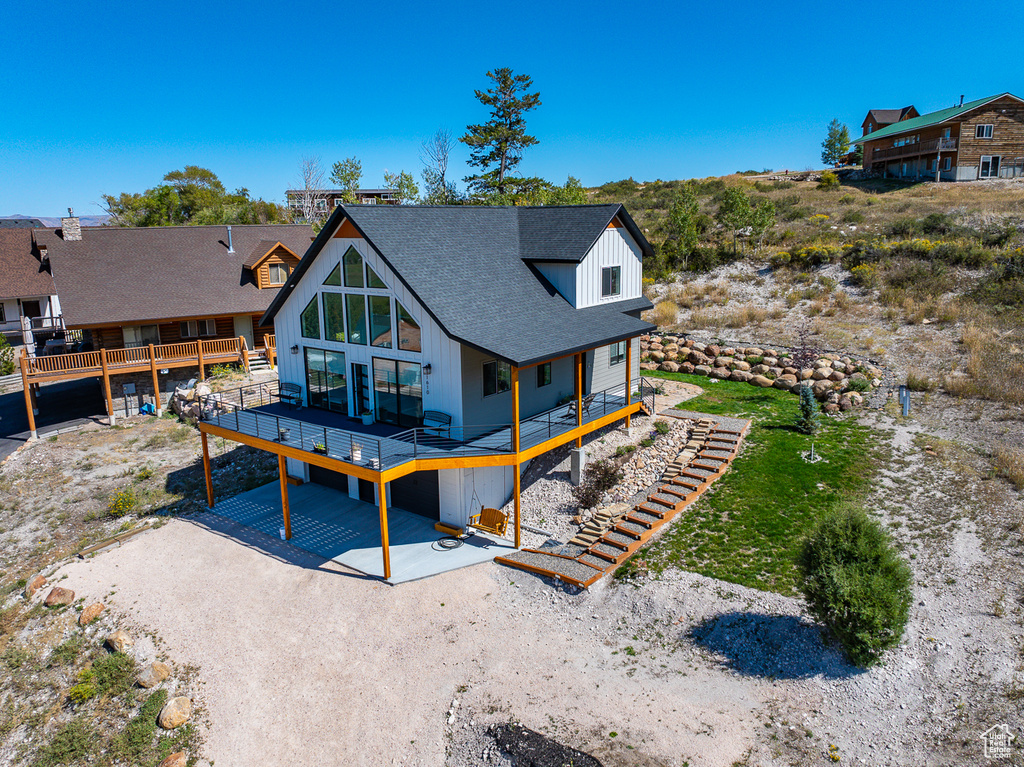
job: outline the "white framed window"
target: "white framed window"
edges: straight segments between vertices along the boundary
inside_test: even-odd
[[[621,266],[602,267],[602,297],[616,296],[621,293]]]
[[[983,138],[988,139],[993,137],[993,133],[994,125],[990,124],[980,124],[976,126],[976,138]]]
[[[180,333],[182,338],[194,338],[202,336],[212,336],[216,335],[216,322],[212,319],[206,319],[202,320],[194,320],[184,321],[180,323]]]
[[[155,324],[151,325],[124,326],[122,329],[125,347],[138,347],[147,345],[152,343],[156,345],[160,343],[159,327]]]
[[[283,285],[287,280],[289,273],[289,269],[287,265],[280,263],[273,263],[269,265],[269,284],[274,285]]]
[[[981,156],[980,178],[998,178],[1000,163],[1000,156]]]
[[[943,170],[947,171],[951,170],[951,158],[949,157],[945,157],[947,158],[944,158]]]
[[[492,360],[483,363],[483,396],[487,397],[492,395],[509,391],[511,387],[511,366],[506,362],[496,360]]]
[[[625,362],[626,352],[626,341],[621,341],[610,345],[609,350],[609,365],[615,365]]]

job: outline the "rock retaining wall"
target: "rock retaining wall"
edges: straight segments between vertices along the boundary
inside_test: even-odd
[[[792,350],[749,346],[726,347],[715,344],[707,344],[673,335],[641,336],[641,369],[701,375],[714,379],[742,382],[764,388],[774,388],[795,393],[804,385],[810,386],[816,398],[823,403],[825,412],[835,413],[863,405],[865,392],[881,385],[883,372],[871,363],[835,353],[824,354],[812,363],[797,368]]]

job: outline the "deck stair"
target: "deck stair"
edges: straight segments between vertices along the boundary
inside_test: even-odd
[[[527,549],[508,556],[496,557],[497,562],[586,587],[613,571],[647,542],[651,536],[702,495],[727,469],[736,456],[750,424],[746,423],[741,431],[720,430],[712,419],[700,418],[687,443],[676,459],[669,463],[661,479],[647,490],[646,499],[633,506],[619,505],[600,511],[591,518],[565,548],[575,554],[563,554],[550,550]]]

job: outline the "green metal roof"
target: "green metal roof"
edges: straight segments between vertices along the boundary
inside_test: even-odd
[[[965,103],[961,106],[956,106],[923,115],[896,123],[854,140],[850,143],[857,144],[887,138],[940,124],[1004,96],[1016,97],[1008,93],[1003,93]]]

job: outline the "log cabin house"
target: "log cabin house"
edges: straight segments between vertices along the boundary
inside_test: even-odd
[[[640,377],[636,338],[653,327],[639,316],[652,305],[642,294],[642,261],[652,248],[622,205],[515,207],[338,206],[262,318],[262,324],[275,326],[279,352],[280,402],[254,391],[211,395],[202,402],[202,433],[209,505],[215,504],[206,440],[211,435],[253,446],[278,455],[285,534],[289,538],[288,483],[319,483],[379,508],[385,579],[390,577],[387,512],[389,504],[436,521],[438,531],[461,531],[483,507],[501,508],[511,497],[515,503],[514,542],[520,544],[520,475],[528,461],[563,444],[581,446],[584,435],[639,412],[653,413],[653,388]]]
[[[83,334],[77,352],[22,357],[21,362],[30,427],[34,433],[35,394],[42,383],[95,376],[103,380],[109,418],[114,418],[110,376],[152,373],[136,386],[150,386],[159,410],[160,378],[172,369],[197,368],[201,377],[210,363],[238,362],[248,367],[249,355],[272,348],[273,328],[259,321],[279,289],[285,283],[313,239],[309,225],[184,226],[139,228],[100,227],[81,229],[75,216],[64,217],[60,229],[34,229],[35,248],[39,261],[47,265],[60,299],[65,328]]]
[[[865,170],[883,173],[887,177],[958,181],[1024,176],[1024,101],[1009,92],[969,102],[948,108],[922,115],[912,106],[901,109],[870,110],[862,125],[864,134],[852,143],[863,145],[863,166]]]

